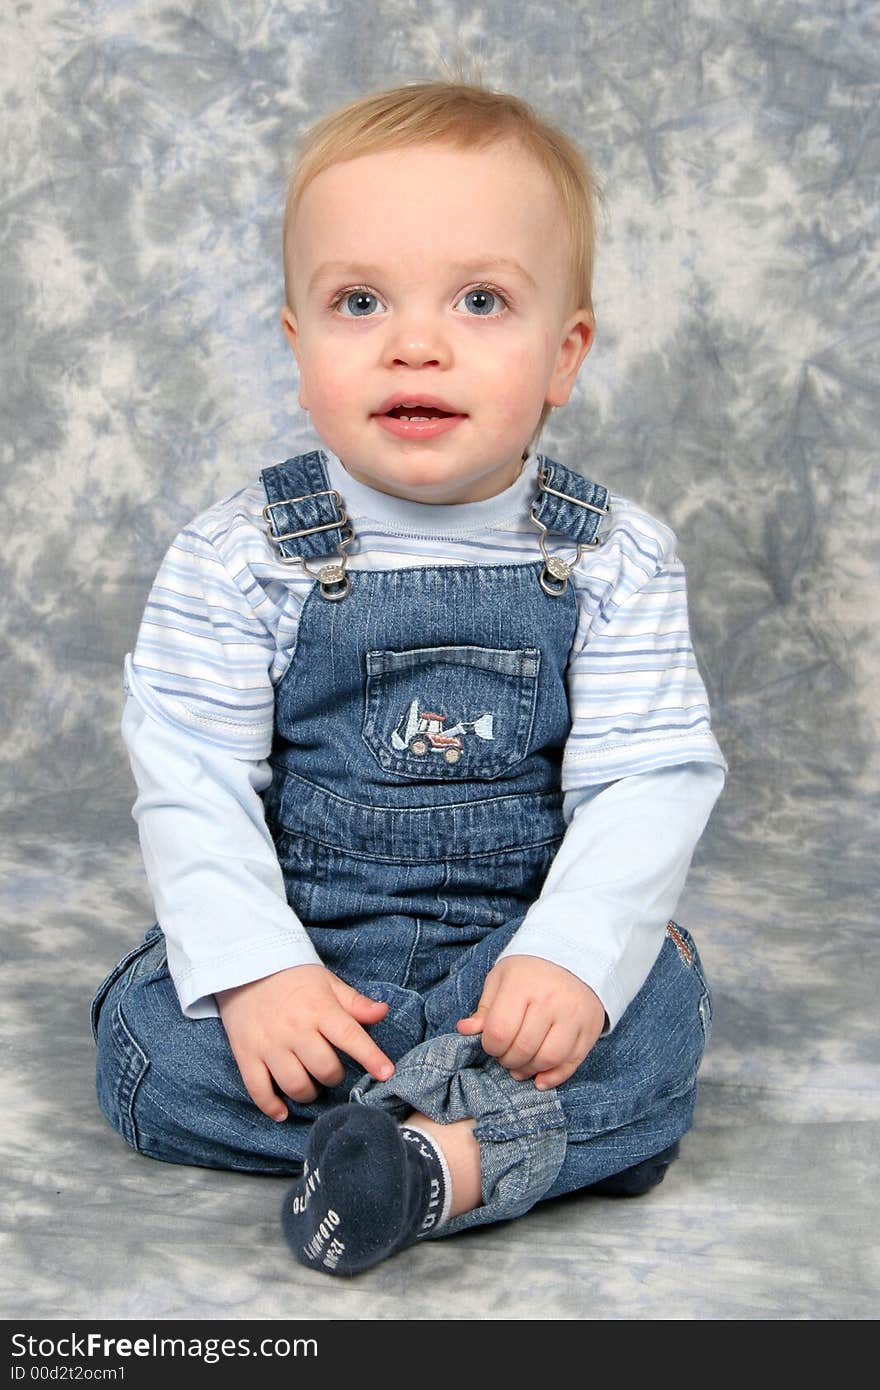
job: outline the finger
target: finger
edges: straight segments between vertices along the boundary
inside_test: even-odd
[[[472,1033],[481,1031],[486,1017],[491,1008],[499,989],[500,979],[490,971],[484,982],[482,993],[475,1009],[472,1014],[463,1019],[459,1020],[460,1031]],[[470,1025],[467,1029],[461,1028],[460,1025],[465,1023]]]
[[[534,1078],[534,1084],[537,1090],[543,1091],[560,1086],[571,1077],[579,1065],[578,1059],[574,1058],[557,1067],[537,1073]]]
[[[300,1103],[309,1103],[317,1098],[319,1087],[297,1055],[289,1051],[285,1051],[274,1058],[269,1058],[269,1066],[276,1085],[285,1095]]]
[[[500,1064],[513,1073],[517,1071],[522,1072],[522,1077],[533,1075],[539,1068],[538,1057],[552,1026],[552,1021],[534,1005],[527,1011],[521,1027],[509,1048],[497,1058]]]
[[[327,1040],[361,1065],[363,1069],[376,1079],[382,1081],[389,1079],[394,1071],[394,1064],[389,1058],[350,1015],[341,1010],[339,1014],[331,1017],[322,1028],[322,1033]]]
[[[360,1023],[369,1025],[375,1023],[385,1016],[389,1007],[388,1002],[373,999],[354,990],[351,990],[349,996],[340,1000],[344,1008]]]
[[[546,1036],[532,1060],[532,1073],[537,1074],[563,1064],[578,1053],[578,1047],[581,1040],[581,1031],[575,1023],[561,1023],[557,1021],[548,1031]],[[586,1045],[582,1050],[586,1053]]]
[[[310,1077],[325,1086],[336,1086],[343,1081],[346,1073],[345,1067],[336,1050],[319,1034],[313,1034],[297,1048],[296,1056]]]
[[[560,1085],[574,1073],[590,1049],[577,1031],[573,1038],[565,1031],[554,1028],[548,1036],[537,1060],[539,1064],[534,1077],[534,1083],[537,1089],[542,1090],[549,1089]]]
[[[274,1089],[270,1072],[264,1063],[259,1060],[246,1064],[238,1063],[242,1079],[248,1093],[256,1106],[273,1121],[284,1121],[288,1115],[287,1106]]]
[[[482,1048],[489,1056],[498,1057],[507,1051],[520,1030],[528,1006],[525,1002],[514,999],[506,1003],[503,995],[495,1000],[485,1019],[482,1031]]]
[[[484,1024],[484,1014],[481,1012],[459,1020],[456,1025],[457,1030],[461,1033],[467,1035],[472,1035],[481,1032]]]

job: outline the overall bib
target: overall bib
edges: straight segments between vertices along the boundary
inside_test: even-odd
[[[258,1112],[241,1083],[220,1019],[187,1020],[177,1004],[157,926],[104,983],[93,1004],[93,1026],[99,1046],[98,1094],[106,1116],[132,1146],[159,1159],[288,1174],[298,1171],[311,1123],[329,1105],[350,1101],[383,1106],[402,1119],[416,1109],[443,1123],[473,1116],[481,1153],[483,1205],[450,1221],[439,1234],[519,1215],[541,1199],[593,1184],[671,1146],[689,1127],[712,1009],[693,939],[672,923],[650,977],[612,1033],[601,1038],[570,1080],[554,1090],[538,1092],[531,1081],[517,1081],[455,1023],[475,1010],[488,972],[538,896],[565,831],[560,769],[570,722],[565,673],[577,625],[577,597],[567,575],[608,510],[606,489],[541,456],[532,518],[541,530],[541,559],[510,565],[430,565],[384,570],[347,570],[344,549],[355,539],[340,495],[331,489],[321,454],[313,451],[262,471],[268,533],[283,562],[303,564],[316,580],[303,605],[293,657],[276,690],[273,778],[263,803],[290,901],[328,969],[367,995],[390,1004],[386,1019],[368,1030],[397,1067],[390,1081],[377,1083],[346,1057],[346,1079],[308,1104],[289,1101],[290,1120],[279,1125]],[[549,530],[576,544],[577,555],[565,561],[545,548]]]

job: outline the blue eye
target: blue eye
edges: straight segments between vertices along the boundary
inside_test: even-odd
[[[458,303],[466,303],[475,314],[480,314],[481,317],[487,317],[495,308],[495,296],[490,289],[468,289],[467,295],[463,295]]]
[[[373,306],[377,306],[380,302],[375,295],[364,289],[359,289],[350,292],[337,304],[341,311],[349,311],[345,316],[360,317],[373,316]]]
[[[459,302],[469,304],[470,316],[498,316],[494,311],[498,309],[501,313],[507,306],[501,295],[486,286],[478,286],[464,294]]]

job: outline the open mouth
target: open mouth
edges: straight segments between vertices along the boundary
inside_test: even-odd
[[[438,405],[412,401],[403,401],[393,405],[384,411],[377,412],[373,417],[380,428],[390,435],[405,441],[430,441],[456,430],[467,419],[466,415]]]
[[[387,412],[386,416],[394,419],[421,420],[428,420],[448,418],[453,417],[454,413],[427,406],[412,406],[400,405]]]

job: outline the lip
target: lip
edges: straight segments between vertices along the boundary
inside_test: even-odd
[[[384,400],[378,408],[374,415],[385,415],[391,410],[399,406],[406,404],[429,407],[444,411],[451,415],[460,416],[464,414],[455,407],[437,396],[402,392],[398,392]]]
[[[465,420],[466,416],[456,414],[418,421],[402,419],[386,414],[373,417],[380,428],[401,439],[420,440],[431,439],[445,434],[454,429]]]

